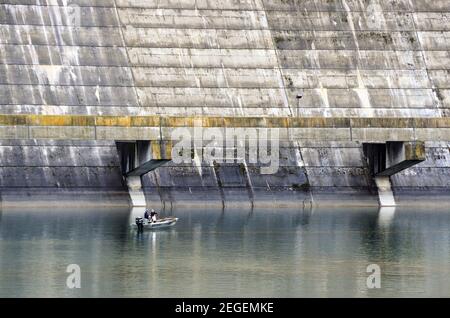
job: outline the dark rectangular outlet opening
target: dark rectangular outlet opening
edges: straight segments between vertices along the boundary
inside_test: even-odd
[[[122,174],[125,175],[131,170],[135,168],[136,160],[136,143],[132,142],[116,142],[116,146],[118,151],[118,154],[120,159],[120,163]]]
[[[367,161],[371,175],[375,175],[385,170],[386,170],[386,144],[380,143],[363,143],[363,151]]]

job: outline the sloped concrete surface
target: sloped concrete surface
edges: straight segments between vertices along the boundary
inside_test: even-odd
[[[450,99],[450,5],[448,1],[396,0],[315,0],[241,0],[0,0],[0,113],[5,114],[145,116],[252,117],[384,118],[393,120],[449,117]],[[441,200],[450,186],[449,127],[430,124],[417,125],[417,119],[412,126],[362,126],[349,129],[333,126],[317,129],[302,127],[289,130],[289,143],[281,147],[286,156],[278,173],[272,176],[260,176],[258,168],[247,164],[244,170],[238,164],[217,167],[201,164],[162,167],[144,177],[144,190],[149,202],[163,205],[172,202],[229,205],[239,202],[252,205],[268,202],[297,205],[335,201],[377,204],[377,190],[367,170],[360,142],[368,140],[426,140],[427,160],[390,178],[397,202],[404,203],[422,193],[436,193]],[[0,126],[1,146],[0,182],[2,203],[19,202],[23,192],[31,198],[47,193],[81,193],[86,189],[103,194],[108,202],[128,204],[126,186],[121,178],[113,140],[126,136],[136,139],[156,139],[161,133],[160,128],[101,127],[96,129],[45,125],[33,127]],[[79,139],[101,139],[105,141],[83,141]]]

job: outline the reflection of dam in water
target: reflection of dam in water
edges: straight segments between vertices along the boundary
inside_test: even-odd
[[[133,216],[127,209],[91,210],[3,210],[0,221],[0,296],[62,296],[213,297],[226,297],[375,296],[441,296],[450,295],[449,267],[450,243],[449,237],[450,215],[446,210],[422,211],[397,208],[394,214],[390,211],[380,211],[376,208],[357,209],[309,210],[226,210],[164,211],[162,215],[176,214],[181,219],[176,226],[166,231],[149,231],[139,234],[129,229],[129,221]],[[81,290],[66,289],[66,266],[73,263],[81,267]],[[381,290],[366,289],[366,266],[377,263],[381,269]]]
[[[2,205],[46,205],[50,201],[62,204],[72,201],[89,205],[130,205],[129,186],[132,201],[165,207],[172,206],[254,207],[352,204],[375,206],[378,202],[417,205],[433,199],[448,203],[450,165],[449,78],[449,6],[447,1],[397,0],[358,1],[354,0],[314,1],[281,0],[217,1],[138,0],[58,1],[6,1],[0,4],[0,190]],[[197,120],[206,131],[222,131],[229,128],[276,129],[279,133],[279,169],[272,175],[261,174],[262,165],[248,162],[213,165],[199,160],[207,144],[197,144],[193,161],[185,164],[168,163],[142,176],[124,180],[124,157],[118,149],[130,148],[121,144],[167,141],[175,128],[192,130]],[[135,174],[157,166],[148,160],[136,167]],[[376,172],[383,174],[382,179],[374,179]]]

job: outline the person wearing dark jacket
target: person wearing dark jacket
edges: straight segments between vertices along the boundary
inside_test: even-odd
[[[158,213],[154,211],[156,210],[152,209],[150,213],[150,218],[151,222],[156,222]]]

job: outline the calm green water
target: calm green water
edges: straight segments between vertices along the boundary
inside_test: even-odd
[[[317,297],[338,296],[349,297],[411,296],[415,297],[434,296],[450,296],[450,212],[433,210],[382,210],[366,208],[360,209],[312,210],[297,211],[283,210],[272,211],[206,210],[165,212],[177,216],[181,219],[173,229],[138,234],[128,226],[136,211],[107,209],[99,210],[78,210],[68,208],[45,210],[4,209],[0,214],[0,297],[258,297]],[[366,266],[377,263],[381,269],[381,289],[368,289],[366,285]],[[66,288],[66,266],[75,263],[81,267],[81,289]]]

